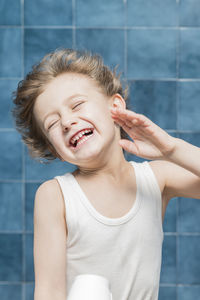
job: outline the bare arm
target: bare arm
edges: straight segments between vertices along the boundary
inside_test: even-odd
[[[44,182],[45,183],[41,184],[36,193],[34,207],[34,260],[35,282],[34,300],[66,300],[66,248],[67,234],[66,223],[64,213],[65,206],[62,198],[62,194],[55,179]]]

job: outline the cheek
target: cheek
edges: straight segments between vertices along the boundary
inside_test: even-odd
[[[92,105],[91,106],[86,108],[84,111],[84,116],[87,117],[92,120],[97,122],[106,123],[108,124],[108,122],[112,123],[111,113],[110,112],[106,105]]]
[[[56,129],[51,131],[48,138],[52,145],[57,149],[58,149],[61,144],[62,139],[61,134],[61,133],[58,129],[57,127]]]

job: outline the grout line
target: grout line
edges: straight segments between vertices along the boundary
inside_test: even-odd
[[[128,60],[127,53],[127,30],[124,30],[124,77],[127,78],[127,58]]]
[[[179,95],[180,89],[180,87],[179,82],[183,81],[179,79],[180,75],[180,26],[179,29],[177,32],[177,40],[176,51],[177,57],[176,55],[177,63],[176,67],[177,77],[178,79],[176,83],[176,117],[177,115],[176,122],[176,128],[178,131],[179,125],[179,99],[180,93]],[[178,13],[177,18],[178,18],[177,23],[179,27],[179,0],[177,0],[178,9]]]
[[[0,77],[0,80],[17,80],[17,81],[21,80],[21,77]]]
[[[72,48],[75,49],[76,47],[76,0],[72,0]]]
[[[163,287],[200,287],[200,284],[180,284],[166,283],[160,283],[160,286]]]
[[[179,208],[179,198],[177,198],[176,215],[176,234],[177,232],[176,236],[176,296],[177,300],[178,300],[178,290],[177,286],[178,282],[178,251],[179,247],[178,249],[179,245],[179,233],[177,231],[178,229],[178,224]]]
[[[26,295],[25,284],[24,284],[26,277],[26,265],[25,252],[26,254],[25,247],[26,243],[25,242],[25,212],[25,179],[24,168],[25,170],[24,163],[24,144],[21,144],[22,158],[22,178],[21,182],[22,194],[22,223],[23,221],[22,226],[22,300],[26,300]],[[21,57],[22,61],[21,70],[22,78],[24,78],[25,69],[24,58],[24,38],[25,34],[24,25],[24,0],[21,0],[21,20],[22,28],[21,26],[22,36],[22,53]]]
[[[127,54],[128,49],[127,48],[127,41],[128,35],[127,30],[128,29],[124,28],[124,75],[127,80],[127,62],[128,64],[127,59],[128,59]],[[126,0],[122,0],[124,1],[124,19],[126,26],[127,24],[127,2]]]
[[[21,72],[22,70],[21,74],[22,72],[22,78],[24,78],[24,68],[25,70],[24,65],[24,38],[25,34],[24,27],[24,0],[21,0],[21,5],[22,3],[21,9],[22,7],[21,11],[21,15],[22,29],[22,68]]]
[[[176,131],[180,132],[179,129],[179,82],[176,81]]]
[[[127,78],[127,80],[132,81],[157,81],[155,82],[160,81],[171,81],[186,82],[200,82],[200,78],[179,78],[173,77],[175,78]]]
[[[196,26],[191,27],[187,26],[188,27],[182,26],[168,26],[164,27],[154,26],[110,26],[90,26],[92,27],[86,26],[76,26],[76,28],[81,29],[103,29],[107,30],[112,29],[116,30],[121,29],[121,30],[125,29],[136,30],[179,30],[177,29],[184,30],[200,30],[200,26]],[[73,25],[24,25],[24,28],[29,29],[72,29],[73,27]],[[13,28],[19,28],[22,26],[20,25],[0,25],[0,29]],[[75,0],[71,0],[73,1]]]

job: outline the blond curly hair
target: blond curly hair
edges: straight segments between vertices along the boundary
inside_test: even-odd
[[[88,51],[81,51],[62,48],[48,54],[37,64],[33,66],[31,71],[27,74],[25,78],[19,82],[16,91],[13,92],[13,98],[14,108],[12,109],[12,113],[15,123],[16,128],[22,137],[22,141],[27,145],[30,156],[41,162],[41,158],[46,159],[46,163],[59,157],[56,151],[39,127],[34,116],[33,111],[34,104],[37,98],[45,89],[46,84],[59,75],[63,73],[77,73],[86,75],[95,80],[98,85],[107,96],[111,96],[118,92],[127,102],[128,96],[128,84],[120,79],[121,74],[116,74],[116,66],[113,71],[104,64],[101,56],[97,54],[92,54]],[[128,137],[125,131],[120,126],[120,132],[121,138],[126,138]],[[125,84],[124,89],[122,86],[123,82]]]

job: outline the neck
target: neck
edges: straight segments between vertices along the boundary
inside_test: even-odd
[[[75,176],[82,177],[91,179],[94,178],[98,178],[112,181],[117,183],[118,182],[122,182],[123,180],[124,174],[128,174],[126,173],[131,169],[130,167],[130,163],[125,160],[123,153],[121,154],[123,155],[117,158],[113,157],[106,162],[102,162],[93,166],[88,168],[89,167],[79,166],[78,168],[74,173]]]

